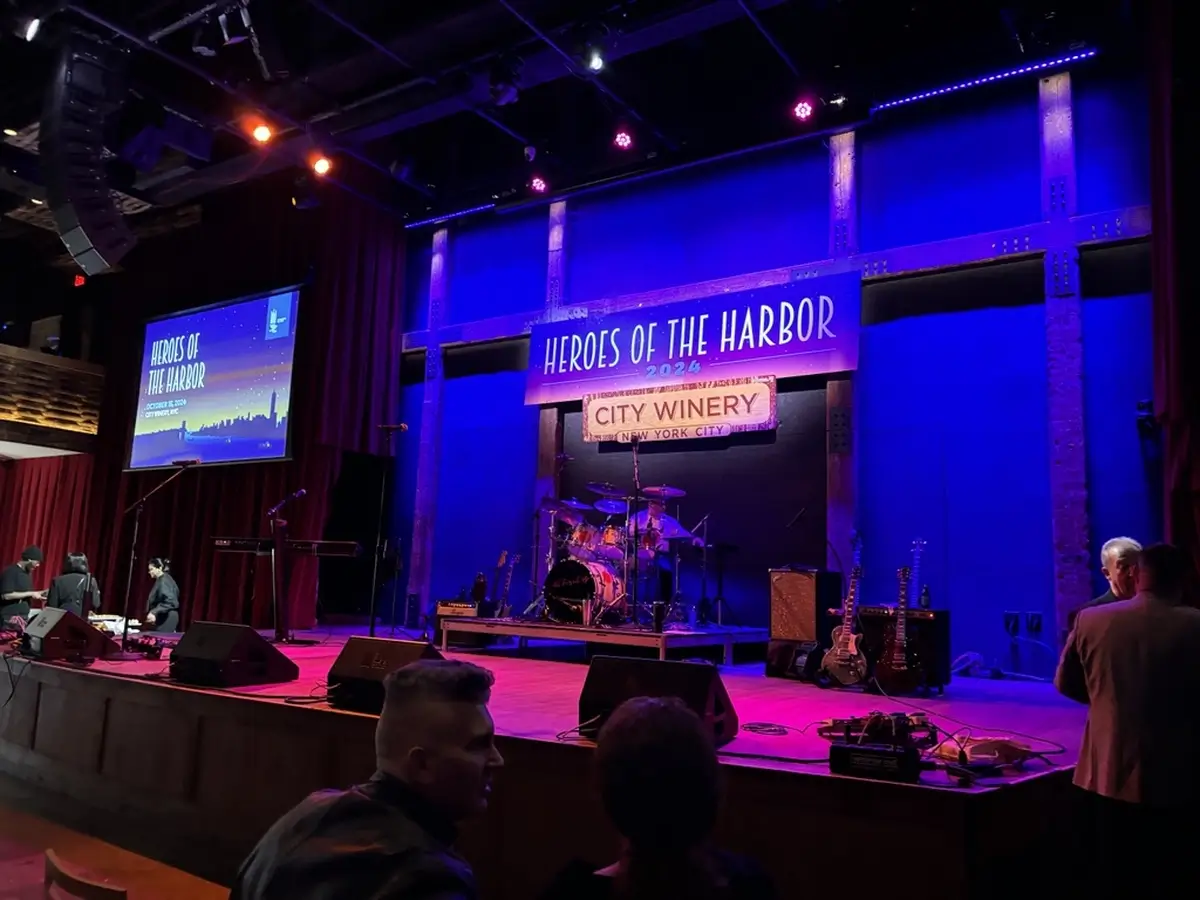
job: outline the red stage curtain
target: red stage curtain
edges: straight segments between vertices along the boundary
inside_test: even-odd
[[[1189,110],[1190,83],[1185,80],[1178,62],[1182,25],[1171,0],[1156,0],[1152,12],[1150,61],[1152,233],[1152,260],[1155,360],[1155,408],[1163,435],[1165,535],[1167,539],[1188,550],[1200,569],[1200,464],[1196,462],[1197,440],[1200,435],[1200,368],[1193,344],[1200,322],[1193,292],[1185,287],[1184,280],[1191,284],[1191,275],[1181,266],[1177,251],[1176,211],[1192,156],[1185,154],[1183,167],[1174,166],[1182,146],[1190,146],[1194,139],[1186,137],[1187,126],[1180,126],[1176,110]]]
[[[286,202],[233,208],[228,216],[155,258],[140,257],[127,267],[140,277],[136,287],[114,294],[114,305],[122,308],[124,324],[113,331],[94,492],[94,536],[101,551],[108,610],[122,608],[134,517],[122,512],[170,473],[123,473],[140,377],[141,320],[165,311],[163,296],[170,297],[169,309],[178,310],[294,283],[313,273],[299,308],[291,409],[292,461],[235,465],[188,471],[144,505],[131,609],[140,615],[150,586],[144,567],[149,556],[169,556],[183,596],[184,622],[206,619],[270,626],[269,593],[260,589],[252,605],[254,559],[245,556],[213,553],[212,536],[267,536],[265,509],[302,487],[308,496],[289,507],[289,530],[293,537],[321,538],[343,452],[378,452],[384,445],[377,426],[392,420],[398,395],[404,271],[404,230],[397,221],[343,194],[331,190],[317,216],[298,214]],[[293,626],[308,627],[315,621],[318,564],[312,559],[293,562],[290,596]]]
[[[22,551],[31,544],[39,546],[45,556],[45,571],[34,576],[37,588],[47,588],[51,577],[60,572],[63,559],[68,552],[87,551],[88,505],[89,490],[93,472],[93,456],[85,454],[70,455],[0,462],[0,507],[4,512],[0,519],[0,567],[17,561]]]

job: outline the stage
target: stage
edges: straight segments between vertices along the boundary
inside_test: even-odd
[[[302,673],[297,682],[225,691],[192,689],[165,683],[166,661],[100,662],[86,669],[9,659],[14,695],[0,711],[0,769],[39,793],[39,802],[82,817],[100,834],[127,816],[138,821],[138,835],[109,838],[148,846],[130,848],[227,884],[239,860],[273,819],[313,789],[350,784],[371,775],[374,717],[331,710],[317,698],[346,634],[321,634],[315,646],[287,648]],[[1019,732],[1063,748],[1048,764],[1034,761],[1024,773],[960,788],[943,773],[926,773],[922,787],[833,777],[824,761],[829,746],[812,725],[824,719],[907,709],[907,702],[765,678],[760,664],[721,667],[721,674],[744,730],[721,751],[728,794],[718,836],[724,844],[757,855],[781,883],[834,891],[846,866],[861,865],[863,852],[912,864],[925,858],[938,874],[920,890],[924,898],[988,896],[1014,859],[1029,860],[1064,795],[1082,731],[1084,711],[1041,683],[958,679],[943,696],[915,702],[948,731],[979,736]],[[506,767],[497,784],[489,816],[466,829],[462,847],[477,869],[484,897],[534,896],[556,869],[575,856],[605,862],[615,847],[589,788],[589,745],[561,738],[577,724],[577,699],[587,671],[584,665],[483,653],[450,653],[486,665],[497,677],[491,706]]]

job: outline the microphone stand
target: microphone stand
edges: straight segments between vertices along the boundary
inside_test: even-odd
[[[389,470],[396,463],[392,454],[393,429],[385,429],[388,451],[385,468],[381,476],[378,518],[377,523],[377,537],[373,567],[371,591],[369,601],[368,617],[369,621],[369,637],[375,637],[376,625],[377,598],[380,563],[386,552],[388,539],[384,537],[384,521]],[[395,624],[395,591],[393,591],[393,602],[392,630],[394,636]],[[407,607],[405,624],[407,628]],[[398,578],[398,571],[394,577]]]
[[[130,512],[134,512],[134,523],[123,609],[123,630],[121,644],[122,653],[128,653],[128,640],[132,585],[137,555],[137,544],[140,531],[140,520],[146,503],[151,497],[183,474],[188,467],[182,465],[168,477],[159,482],[156,486],[123,511],[122,517],[127,516]],[[140,658],[140,654],[132,654],[136,658]]]
[[[635,436],[631,442],[633,469],[633,483],[634,491],[630,517],[626,520],[632,522],[632,580],[627,584],[631,592],[631,601],[634,624],[641,625],[639,605],[639,556],[640,552],[638,520],[641,492],[639,462],[639,449],[640,439]]]

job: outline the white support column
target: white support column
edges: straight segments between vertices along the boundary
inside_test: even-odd
[[[415,502],[410,567],[409,593],[417,595],[422,616],[427,618],[432,607],[431,588],[432,564],[443,425],[444,350],[435,338],[426,349],[425,373],[416,479]],[[428,326],[432,335],[440,334],[445,321],[449,273],[448,269],[450,240],[448,228],[443,227],[434,234],[429,293]]]

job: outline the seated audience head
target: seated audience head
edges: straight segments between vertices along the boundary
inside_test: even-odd
[[[636,881],[638,867],[649,868],[687,858],[707,843],[716,822],[720,798],[719,769],[713,737],[697,715],[678,699],[641,697],[628,700],[616,709],[600,731],[596,755],[596,766],[601,798],[607,816],[625,840],[631,881]]]
[[[41,550],[36,546],[29,546],[22,552],[21,563],[27,571],[31,571],[39,567],[44,560],[44,556]]]
[[[85,554],[78,552],[69,552],[64,559],[62,574],[88,574],[89,570],[87,558]]]
[[[486,809],[495,770],[504,764],[494,742],[494,724],[487,707],[494,678],[489,671],[468,662],[424,659],[391,672],[385,679],[385,703],[375,734],[377,769],[401,780],[452,821],[462,821]]]
[[[1136,568],[1139,556],[1143,549],[1140,543],[1128,537],[1118,537],[1108,540],[1102,547],[1100,557],[1102,573],[1108,582],[1113,595],[1119,599],[1130,599],[1137,591],[1137,579]]]
[[[1191,560],[1184,551],[1170,544],[1157,544],[1146,548],[1141,552],[1137,567],[1137,589],[1173,603],[1182,600],[1184,591],[1194,574]]]
[[[154,557],[149,560],[148,567],[148,572],[151,577],[156,579],[160,577],[165,573],[170,571],[170,560],[166,558]]]

